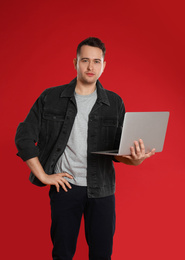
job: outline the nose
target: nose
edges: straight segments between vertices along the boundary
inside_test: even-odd
[[[88,66],[88,70],[92,70],[93,69],[93,65],[92,61],[89,61]]]

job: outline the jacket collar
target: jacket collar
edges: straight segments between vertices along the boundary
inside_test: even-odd
[[[106,105],[110,106],[110,104],[106,91],[98,80],[96,84],[97,88],[97,96],[98,94],[97,102],[106,104]],[[61,94],[60,97],[67,97],[71,98],[74,97],[74,94],[77,81],[77,78],[76,78],[72,80],[67,86]]]

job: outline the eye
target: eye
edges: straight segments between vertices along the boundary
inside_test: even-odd
[[[82,62],[88,62],[88,60],[86,59],[82,59]]]
[[[102,62],[99,60],[95,60],[96,65],[97,64]]]

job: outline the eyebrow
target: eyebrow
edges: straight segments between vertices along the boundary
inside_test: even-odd
[[[84,57],[80,59],[82,60],[86,59],[89,60],[89,58]],[[92,60],[96,60],[101,61],[101,59],[97,58],[96,58]]]

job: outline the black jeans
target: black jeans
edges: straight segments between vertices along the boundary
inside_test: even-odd
[[[53,253],[52,251],[53,260],[72,260],[75,253],[77,240],[82,216],[84,213],[86,239],[89,247],[89,260],[110,260],[111,258],[113,242],[113,237],[115,229],[115,196],[113,195],[102,198],[87,198],[87,188],[79,186],[71,185],[72,189],[65,192],[61,187],[59,193],[56,192],[55,186],[51,186],[49,194],[50,195],[51,213],[52,220],[51,229],[51,237],[53,244]]]

